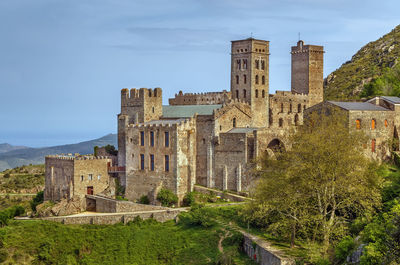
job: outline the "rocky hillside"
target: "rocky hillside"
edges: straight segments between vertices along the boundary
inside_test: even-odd
[[[400,25],[399,25],[389,33],[377,40],[369,43],[363,47],[353,56],[351,60],[345,63],[326,78],[324,83],[325,99],[332,100],[350,100],[359,99],[364,86],[376,78],[382,75],[388,68],[392,68],[399,62],[400,50]]]

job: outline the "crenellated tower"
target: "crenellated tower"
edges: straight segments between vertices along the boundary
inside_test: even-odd
[[[309,96],[309,107],[317,104],[323,101],[323,55],[324,53],[323,46],[309,45],[304,45],[304,41],[300,40],[296,44],[298,45],[291,48],[292,61],[291,68],[291,89],[293,93],[308,94]]]
[[[126,159],[125,155],[126,151],[126,129],[129,124],[135,124],[147,122],[153,120],[158,120],[162,115],[162,88],[149,89],[145,88],[127,90],[129,89],[125,88],[121,90],[121,112],[118,116],[118,166],[126,166]]]
[[[232,99],[238,99],[247,103],[251,106],[253,120],[252,127],[264,127],[268,126],[269,98],[269,41],[259,40],[251,38],[243,40],[232,41],[231,56],[231,95]]]

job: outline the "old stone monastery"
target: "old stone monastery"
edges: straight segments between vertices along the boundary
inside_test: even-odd
[[[144,195],[154,199],[157,193],[162,187],[171,190],[182,200],[185,194],[193,190],[195,184],[222,190],[246,191],[252,183],[248,173],[254,159],[267,151],[272,156],[276,151],[289,147],[288,136],[295,127],[302,124],[304,113],[324,107],[338,108],[348,118],[349,128],[365,130],[370,139],[365,152],[371,157],[382,158],[391,154],[386,144],[388,140],[398,136],[396,126],[400,125],[400,98],[388,97],[375,98],[367,102],[323,102],[323,59],[324,51],[322,46],[306,45],[301,40],[291,50],[291,91],[278,91],[274,94],[269,93],[269,41],[250,38],[231,42],[231,84],[230,91],[225,91],[193,94],[180,92],[169,100],[169,105],[162,106],[162,88],[121,89],[121,112],[118,116],[118,156],[114,160],[106,156],[54,156],[46,158],[46,177],[45,200],[58,200],[78,195],[102,193],[111,182],[111,177],[117,177],[124,188],[126,198],[134,202]]]

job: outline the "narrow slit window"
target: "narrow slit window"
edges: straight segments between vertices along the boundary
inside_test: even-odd
[[[150,146],[154,146],[154,132],[152,131],[150,131]]]
[[[169,172],[169,155],[165,155],[165,171],[168,172]]]
[[[165,147],[169,147],[169,133],[167,130],[164,134],[165,142]]]
[[[154,154],[150,154],[150,170],[153,171],[154,171]]]
[[[141,146],[144,146],[144,131],[141,131],[140,134],[140,140]]]
[[[144,154],[140,154],[140,169],[143,170],[144,170],[144,162],[145,164],[144,159]]]

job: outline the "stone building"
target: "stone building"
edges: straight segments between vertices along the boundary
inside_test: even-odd
[[[77,197],[84,198],[88,194],[97,194],[102,192],[109,187],[110,183],[109,168],[112,164],[112,160],[107,157],[60,155],[45,156],[45,181],[44,200],[57,201],[64,199],[70,199],[77,196]]]
[[[350,130],[361,130],[367,137],[367,142],[363,144],[365,154],[369,157],[376,160],[384,160],[390,158],[392,150],[397,151],[399,150],[399,136],[398,132],[400,124],[400,98],[396,97],[380,96],[382,97],[376,97],[365,102],[344,102],[326,101],[318,104],[306,110],[306,114],[324,111],[322,110],[333,109],[344,116],[348,124]]]
[[[126,170],[118,175],[126,189],[126,197],[131,200],[136,200],[145,195],[153,198],[162,186],[176,193],[181,200],[186,193],[192,190],[194,184],[225,190],[243,191],[247,189],[251,183],[246,173],[253,159],[265,152],[273,154],[275,150],[288,147],[287,137],[296,125],[302,125],[304,110],[323,101],[323,46],[306,45],[300,40],[291,50],[292,62],[292,91],[278,91],[274,94],[269,94],[269,41],[250,39],[232,41],[231,50],[231,85],[230,92],[225,91],[194,94],[180,92],[170,99],[167,106],[162,106],[162,92],[161,88],[151,89],[121,89],[121,112],[118,116],[118,164]]]

